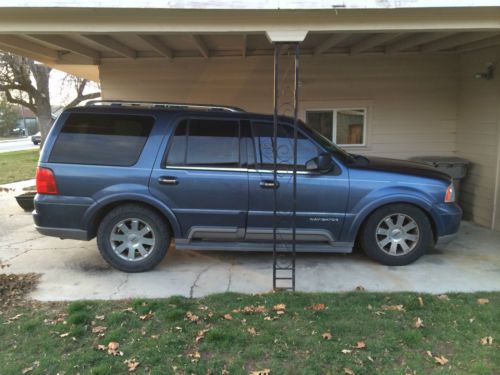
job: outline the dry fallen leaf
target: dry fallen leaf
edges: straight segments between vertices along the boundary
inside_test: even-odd
[[[366,345],[364,341],[358,341],[354,347],[354,348],[358,349],[362,349],[366,348]]]
[[[95,326],[93,327],[92,328],[92,333],[104,333],[107,329],[107,327],[103,326]]]
[[[482,305],[487,304],[489,303],[489,299],[484,298],[480,298],[477,300],[478,304]]]
[[[344,354],[349,354],[353,351],[348,349],[347,349],[343,349],[340,351]]]
[[[199,321],[199,317],[191,312],[192,311],[188,311],[186,314],[186,318],[190,321],[195,323]]]
[[[223,316],[225,320],[233,320],[233,318],[231,314],[226,314]]]
[[[247,330],[248,333],[253,336],[256,336],[257,334],[255,327],[249,327]]]
[[[278,304],[274,306],[273,307],[273,311],[275,311],[279,313],[281,310],[283,313],[286,308],[286,305],[281,303],[279,304]]]
[[[381,308],[382,310],[387,311],[400,311],[404,312],[405,310],[403,305],[382,305]]]
[[[262,369],[264,370],[251,371],[250,374],[251,375],[270,375],[271,371],[270,369]]]
[[[426,354],[430,357],[432,358],[433,356],[431,351],[426,351]]]
[[[419,305],[423,307],[424,305],[424,303],[422,297],[418,296],[420,297],[418,297]]]
[[[415,328],[419,328],[423,327],[423,320],[419,317],[418,316],[414,324]]]
[[[117,342],[109,342],[108,345],[108,354],[115,356],[123,356],[123,352],[122,352],[118,350],[119,346],[119,343]]]
[[[107,346],[100,344],[97,345],[97,350],[101,350],[103,351],[107,350]]]
[[[188,356],[189,357],[191,358],[191,362],[198,362],[201,357],[201,354],[197,351],[194,353],[189,353]]]
[[[345,368],[343,369],[345,374],[350,375],[355,375],[354,371],[349,368]]]
[[[266,311],[266,309],[264,305],[259,305],[254,308],[254,312],[257,313],[265,313]]]
[[[95,318],[97,320],[101,320],[101,321],[105,319],[105,315],[96,315]]]
[[[149,313],[139,316],[140,320],[147,320],[153,317],[156,314],[152,311],[147,312]]]
[[[494,340],[492,336],[486,336],[488,337],[484,337],[480,339],[481,346],[482,345],[492,345],[493,341]]]
[[[319,304],[315,304],[311,306],[305,308],[306,310],[310,310],[317,311],[325,310],[326,306],[326,305],[321,303]]]
[[[69,336],[70,332],[65,332],[67,333],[60,334],[59,337],[64,338]]]
[[[448,359],[441,355],[442,356],[435,356],[434,358],[437,364],[438,363],[440,365],[446,365],[449,361]]]
[[[441,300],[449,301],[449,299],[448,295],[444,294],[440,295],[437,297]]]
[[[23,375],[34,370],[34,369],[39,367],[40,363],[39,361],[35,361],[33,364],[33,366],[23,369],[22,372]]]
[[[327,332],[326,332],[321,335],[323,339],[327,340],[331,340],[332,338],[332,337],[331,333]]]
[[[134,372],[139,365],[139,361],[138,363],[135,358],[131,358],[133,359],[128,359],[123,362],[127,365],[127,367],[129,372]]]
[[[204,329],[199,331],[198,331],[197,335],[195,339],[196,344],[197,343],[202,340],[205,336],[205,333],[209,331],[211,329]]]

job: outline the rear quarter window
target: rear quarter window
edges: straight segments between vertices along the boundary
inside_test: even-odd
[[[130,166],[136,164],[148,138],[155,121],[153,117],[147,116],[123,115],[70,114],[62,128],[57,138],[49,158],[49,162],[60,163],[123,166]]]

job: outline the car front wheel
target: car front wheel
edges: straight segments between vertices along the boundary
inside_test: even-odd
[[[369,257],[383,264],[393,266],[407,265],[413,262],[422,256],[433,245],[433,238],[432,229],[428,218],[422,210],[414,206],[406,204],[393,204],[381,208],[372,213],[365,224],[361,236],[361,244],[363,249]]]
[[[150,270],[160,263],[166,254],[170,243],[170,234],[165,219],[153,210],[144,206],[132,204],[127,204],[113,209],[104,217],[99,226],[97,236],[98,247],[104,259],[113,267],[126,272],[140,272]]]

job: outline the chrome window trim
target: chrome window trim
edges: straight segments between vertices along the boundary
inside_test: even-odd
[[[245,172],[249,171],[245,168],[241,168],[235,167],[234,168],[228,167],[207,167],[185,166],[175,166],[169,165],[164,168],[164,169],[169,170],[167,169],[184,170],[190,170],[211,171],[230,171],[241,172]]]
[[[206,167],[184,166],[173,166],[169,165],[164,169],[187,170],[212,171],[232,171],[237,172],[260,173],[273,173],[273,170],[262,169],[244,168],[217,167]],[[280,174],[291,174],[294,172],[290,170],[278,170],[277,173]],[[303,171],[297,171],[297,174],[313,174],[313,172]]]

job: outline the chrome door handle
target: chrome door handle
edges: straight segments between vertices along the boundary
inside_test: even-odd
[[[261,181],[260,182],[260,186],[263,188],[279,188],[279,182],[276,182],[276,186],[273,180],[263,180]]]
[[[178,183],[178,181],[176,177],[170,176],[162,176],[158,178],[158,182],[161,184],[168,185],[177,185]]]

